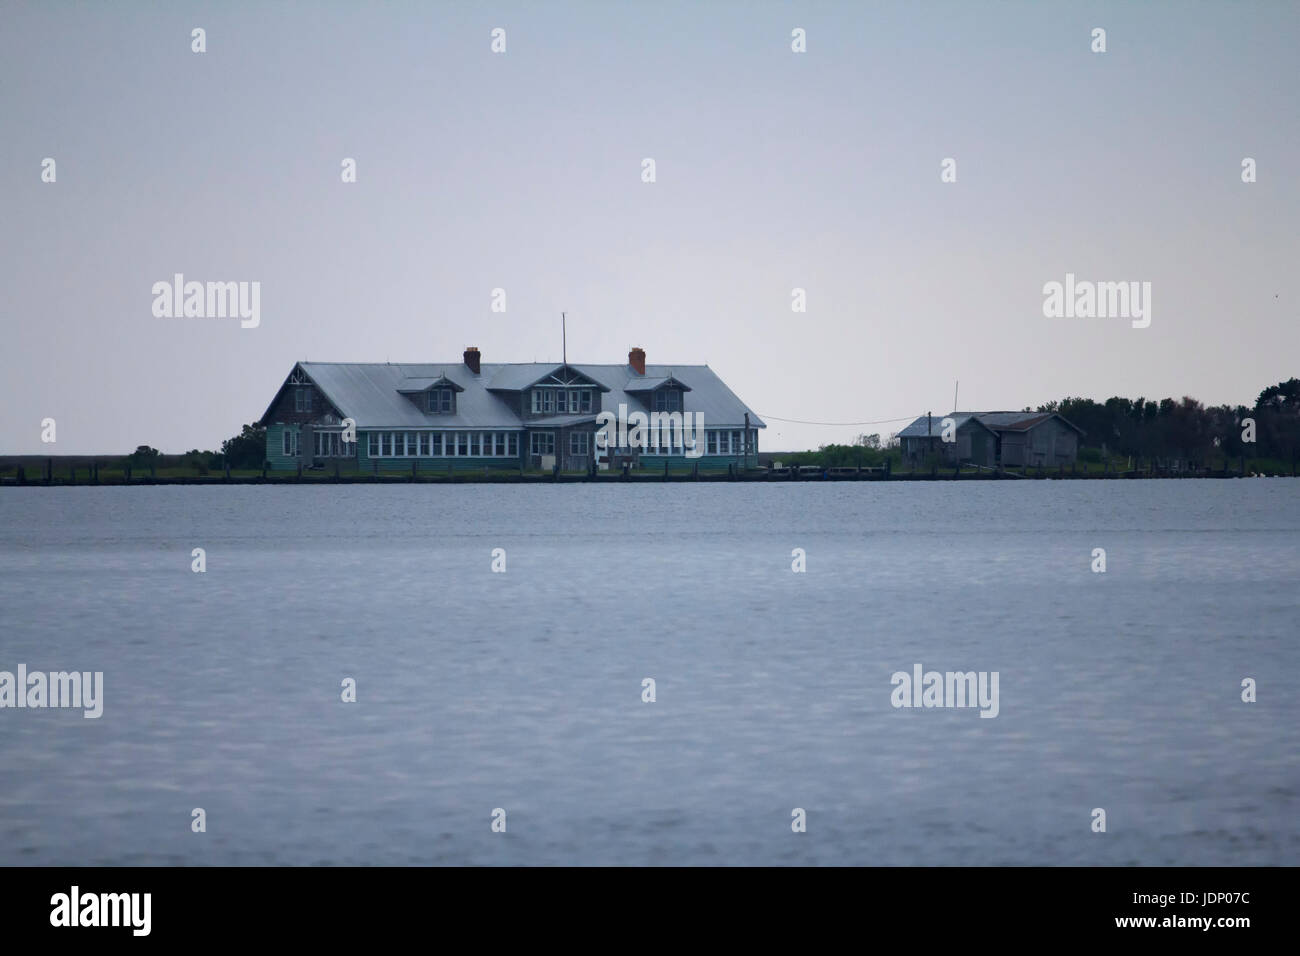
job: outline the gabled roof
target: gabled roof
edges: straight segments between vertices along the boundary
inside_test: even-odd
[[[976,413],[980,421],[995,431],[1007,431],[1026,432],[1052,418],[1059,419],[1061,423],[1083,435],[1083,430],[1057,413],[1035,412],[1015,412],[1001,411]]]
[[[308,376],[343,417],[353,418],[358,428],[440,427],[455,428],[516,428],[552,422],[552,419],[519,418],[517,392],[566,367],[561,363],[483,363],[476,377],[461,362],[440,364],[346,363],[300,362],[295,366]],[[748,412],[750,427],[765,428],[765,423],[729,389],[708,365],[647,365],[644,377],[627,364],[595,365],[569,363],[568,367],[584,376],[608,394],[602,401],[603,408],[617,412],[619,403],[647,413],[645,381],[669,378],[692,391],[686,410],[702,414],[705,428],[742,427]],[[428,414],[407,398],[408,393],[423,390],[444,378],[460,387],[455,414]],[[275,400],[261,418],[264,424],[275,405]],[[580,420],[589,416],[566,416]]]
[[[944,418],[954,418],[958,431],[969,421],[992,432],[1026,432],[1052,418],[1057,418],[1067,427],[1083,435],[1084,431],[1057,413],[1031,412],[967,412],[930,415],[930,437],[942,436],[942,422]],[[927,437],[927,416],[921,416],[898,433],[898,437]]]
[[[450,387],[459,393],[464,391],[463,387],[444,374],[434,378],[409,378],[406,386],[397,390],[404,394],[416,394],[427,391],[435,387]]]
[[[685,391],[692,391],[691,387],[678,379],[670,372],[667,376],[639,377],[627,386],[625,390],[629,392],[651,392],[668,385],[673,385]]]
[[[547,378],[558,378],[566,370],[586,379],[603,392],[610,390],[605,386],[594,380],[577,366],[563,363],[553,366],[542,363],[529,363],[524,365],[517,364],[502,366],[500,371],[496,373],[486,387],[491,390],[517,392],[545,382]],[[575,383],[580,387],[582,383]]]
[[[946,417],[955,420],[955,429],[960,430],[969,423],[981,428],[991,431],[987,425],[979,419],[978,413],[968,412],[953,412],[945,415],[939,415],[921,416],[912,423],[898,433],[898,437],[927,437],[927,418],[929,422],[929,437],[941,437],[943,430],[943,422]]]

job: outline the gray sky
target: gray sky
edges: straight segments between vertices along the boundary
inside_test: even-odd
[[[0,381],[0,453],[124,453],[145,442],[170,452],[213,447],[260,415],[294,361],[454,361],[472,343],[488,362],[560,359],[559,311],[568,311],[571,360],[618,363],[638,344],[652,363],[708,363],[759,414],[827,422],[875,420],[950,410],[955,378],[962,408],[1017,408],[1068,395],[1193,396],[1210,403],[1250,403],[1262,387],[1299,373],[1300,98],[1297,94],[1298,3],[979,3],[81,4],[0,2]],[[154,318],[151,286],[179,271],[189,280],[260,281],[261,326],[244,330],[237,319]],[[1139,330],[1123,318],[1045,319],[1042,286],[1070,272],[1085,280],[1152,282],[1152,325]],[[762,448],[795,449],[903,426],[813,427],[769,421]],[[342,158],[357,159],[358,183],[341,183]],[[1258,161],[1258,183],[1242,184],[1242,157]],[[57,419],[57,445],[41,444],[44,417]],[[939,182],[943,158],[957,159],[957,183]],[[1107,53],[1090,52],[1092,28],[1106,28]],[[206,29],[207,53],[191,53],[191,28]],[[792,288],[807,289],[807,313],[791,312]],[[506,53],[489,51],[493,27],[506,29]],[[507,312],[489,311],[494,287],[507,290]],[[791,52],[793,28],[807,30],[807,53]],[[56,159],[57,182],[41,182],[43,158]],[[644,157],[656,160],[657,182],[640,181]]]

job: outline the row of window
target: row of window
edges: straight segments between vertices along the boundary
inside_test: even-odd
[[[532,392],[532,413],[537,414],[579,414],[590,413],[593,408],[592,389],[534,388]]]
[[[518,432],[369,432],[368,437],[368,455],[373,457],[518,457]],[[705,453],[709,455],[738,455],[744,453],[744,430],[705,430]],[[643,454],[683,454],[684,450],[682,431],[666,428],[647,431],[647,447],[641,449]],[[355,453],[355,444],[342,441],[340,432],[316,430],[313,434],[314,457],[352,457]],[[535,456],[555,454],[555,433],[550,431],[532,431],[529,436],[529,453]],[[569,455],[586,456],[591,450],[592,434],[586,431],[569,432]],[[297,457],[299,448],[299,433],[291,428],[282,431],[282,450],[285,457]]]
[[[645,429],[645,446],[641,450],[642,454],[681,454],[685,452],[682,430],[664,426],[659,429]],[[744,429],[731,431],[721,430],[706,430],[704,438],[705,453],[709,455],[738,455],[745,454],[744,443]],[[698,436],[692,436],[694,441],[699,441]]]
[[[317,430],[313,432],[314,453],[316,457],[341,457],[348,458],[355,456],[355,443],[342,441],[341,432],[329,432]]]
[[[369,432],[368,437],[368,457],[518,457],[518,432]]]
[[[724,431],[711,431],[706,431],[706,454],[731,455],[737,455],[745,453],[743,442],[744,430]]]
[[[333,457],[349,458],[355,455],[355,444],[343,441],[341,433],[316,430],[313,434],[313,453],[316,458]],[[287,429],[282,432],[282,451],[285,457],[297,457],[299,450],[299,431]]]
[[[546,455],[551,455],[555,453],[555,436],[553,432],[543,432],[535,431],[530,433],[530,454],[535,456]],[[591,433],[586,431],[569,432],[569,454],[573,456],[585,456],[590,453]]]

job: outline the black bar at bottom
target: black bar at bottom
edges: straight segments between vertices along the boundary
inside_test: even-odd
[[[295,946],[415,938],[457,947],[514,938],[536,945],[600,937],[608,945],[667,946],[705,938],[727,940],[729,948],[750,940],[767,947],[779,941],[827,942],[845,933],[859,942],[897,939],[921,944],[952,939],[983,948],[1000,942],[1047,937],[1189,941],[1195,937],[1226,946],[1264,928],[1279,932],[1288,920],[1280,914],[1295,872],[1287,869],[1175,868],[970,868],[752,869],[724,868],[427,869],[413,868],[0,868],[0,911],[6,942],[28,937],[51,942],[74,935],[77,943],[156,940],[166,943],[290,942]]]

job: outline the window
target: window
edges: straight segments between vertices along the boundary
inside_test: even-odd
[[[549,455],[554,454],[554,433],[549,431],[545,432],[539,432],[535,431],[531,433],[531,454],[536,455]]]
[[[656,390],[654,400],[654,411],[681,411],[681,392],[676,389],[666,387]]]
[[[556,411],[559,413],[565,413],[568,411],[567,392],[564,390],[559,390],[556,394]]]
[[[457,432],[457,455],[463,457],[468,456],[469,452],[469,433],[465,432]]]
[[[313,442],[314,446],[315,457],[340,457],[340,432],[318,431],[314,432]]]
[[[420,457],[428,457],[430,452],[430,437],[429,433],[420,433],[419,438],[419,453]]]
[[[710,430],[706,432],[707,454],[715,456],[718,452],[718,432]]]
[[[392,452],[392,438],[391,433],[387,432],[380,433],[381,441],[380,457],[386,457],[391,456]]]
[[[540,414],[542,410],[542,393],[540,389],[533,389],[531,394],[532,396],[532,412],[535,414]]]
[[[475,457],[479,457],[481,453],[481,433],[474,432],[470,434],[470,444],[471,442],[470,454]]]
[[[569,405],[570,413],[577,414],[579,410],[579,392],[576,390],[569,390]]]
[[[742,450],[741,445],[741,440],[742,432],[738,431],[731,431],[731,454],[740,454]]]
[[[506,455],[506,433],[496,433],[495,438],[495,454],[498,456],[502,456]]]
[[[587,456],[589,449],[589,433],[584,431],[575,431],[570,434],[570,454],[576,456]]]
[[[431,455],[440,457],[443,453],[443,437],[441,432],[436,432],[431,434]]]
[[[549,390],[544,390],[542,394],[542,409],[544,413],[549,413],[553,412],[555,395],[553,391]]]
[[[287,428],[282,433],[282,447],[283,455],[287,457],[296,457],[297,453],[297,432]]]
[[[379,434],[371,431],[368,435],[368,453],[369,457],[377,457],[380,455]]]
[[[519,453],[518,450],[518,434],[513,432],[508,434],[508,455],[512,457],[517,457]]]
[[[588,413],[592,411],[592,392],[589,388],[581,391],[580,395],[581,401],[581,413]]]
[[[432,413],[443,414],[451,414],[454,410],[454,388],[434,388],[427,391],[428,411]]]
[[[310,387],[298,387],[294,391],[295,412],[312,412],[312,391]]]

